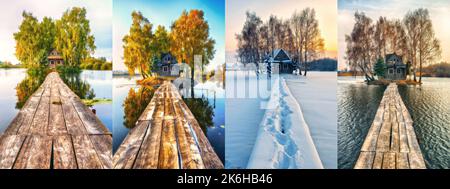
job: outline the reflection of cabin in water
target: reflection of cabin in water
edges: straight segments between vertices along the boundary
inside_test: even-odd
[[[55,49],[50,52],[50,53],[47,57],[49,67],[54,68],[57,66],[64,64],[64,61],[62,56],[61,56]]]
[[[271,64],[275,63],[278,64],[279,68],[279,73],[293,73],[293,69],[294,71],[296,68],[288,53],[282,49],[277,49],[273,51],[271,55],[267,56],[264,61],[265,63],[269,63]]]
[[[406,79],[406,75],[407,67],[405,63],[403,63],[402,57],[394,53],[392,54],[387,54],[385,58],[386,65],[385,78],[385,79],[392,80],[404,80]]]
[[[158,61],[157,66],[158,67],[157,71],[159,75],[160,76],[179,77],[180,73],[180,67],[175,57],[170,53],[162,53],[161,55],[161,59]]]

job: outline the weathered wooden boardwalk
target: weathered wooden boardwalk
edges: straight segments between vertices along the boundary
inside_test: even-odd
[[[113,160],[115,169],[129,169],[133,168],[138,169],[205,169],[218,169],[223,168],[223,165],[204,134],[192,113],[184,102],[174,85],[169,82],[165,82],[156,91],[151,101],[138,120],[135,127],[131,130],[115,154]]]
[[[398,91],[397,85],[395,83],[391,83],[385,91],[374,120],[364,142],[358,159],[354,168],[357,169],[424,169],[426,168],[424,160],[414,131],[412,119]]]
[[[5,169],[48,169],[52,168],[57,169],[99,169],[112,167],[112,135],[88,107],[84,105],[76,94],[64,83],[56,72],[52,72],[46,78],[42,85],[30,97],[6,130],[0,137],[0,168]]]

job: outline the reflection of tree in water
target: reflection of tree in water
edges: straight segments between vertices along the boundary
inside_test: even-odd
[[[214,109],[212,105],[209,102],[207,98],[201,97],[203,98],[185,98],[183,99],[186,104],[189,108],[200,125],[201,128],[206,135],[207,129],[207,128],[213,126],[214,122],[213,121],[214,113]]]
[[[16,94],[18,98],[18,100],[16,104],[16,108],[19,109],[23,107],[25,103],[28,99],[39,87],[43,82],[45,79],[45,74],[27,74],[26,78],[19,83],[16,87]]]
[[[76,74],[60,73],[60,75],[65,84],[79,97],[82,99],[91,99],[95,98],[95,94],[93,89],[91,88],[90,84],[86,82],[80,78],[80,74]]]
[[[137,92],[132,87],[129,91],[128,95],[125,100],[122,106],[124,107],[124,127],[132,129],[135,125],[135,124],[139,117],[145,109],[148,104],[153,96],[155,89],[152,87],[145,86],[141,86],[138,90]]]

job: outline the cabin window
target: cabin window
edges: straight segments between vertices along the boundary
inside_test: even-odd
[[[393,69],[389,69],[389,74],[393,74],[394,72],[394,70]]]
[[[163,66],[163,72],[167,72],[168,71],[168,67],[167,66]]]
[[[286,64],[283,65],[283,66],[286,71],[288,69],[288,65]]]
[[[400,74],[401,73],[401,69],[397,69],[397,73]]]

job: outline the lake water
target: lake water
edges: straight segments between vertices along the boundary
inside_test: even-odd
[[[1,107],[0,112],[0,133],[2,133],[6,129],[9,124],[17,114],[19,110],[16,106],[18,99],[16,95],[16,89],[17,84],[21,82],[25,78],[27,74],[25,69],[0,69],[0,105]],[[94,91],[96,98],[105,98],[112,99],[112,85],[111,87],[112,71],[83,71],[80,75],[80,79],[85,82],[89,84],[91,89]],[[112,103],[107,104],[97,104],[93,106],[97,111],[97,115],[100,119],[111,132],[112,130]]]
[[[413,124],[426,164],[428,168],[450,168],[450,161],[447,154],[450,150],[450,78],[423,78],[423,84],[420,86],[400,86],[399,91],[413,119]],[[348,77],[339,77],[337,94],[338,104],[338,123],[339,127],[338,136],[338,160],[339,168],[352,169],[359,155],[359,151],[371,125],[384,92],[385,86],[366,85],[362,82],[362,78]]]
[[[202,128],[206,133],[207,137],[215,151],[221,160],[224,161],[225,153],[225,97],[223,85],[215,81],[208,81],[204,83],[200,83],[195,86],[195,93],[196,99],[203,97],[206,99],[207,103],[212,109],[213,114],[208,121],[212,121],[212,125]],[[126,137],[130,129],[125,126],[126,116],[124,105],[125,100],[129,97],[130,88],[138,93],[143,87],[136,84],[136,80],[142,79],[138,76],[131,77],[129,76],[114,76],[113,81],[113,93],[114,97],[113,108],[113,115],[114,119],[113,126],[113,152],[115,152]],[[138,105],[144,109],[147,105],[150,98],[141,101],[145,104]],[[190,109],[194,114],[199,113],[203,113],[204,109],[197,109],[199,110]],[[206,122],[205,120],[201,120],[204,116],[202,118],[196,117],[199,122]],[[189,99],[185,99],[189,107]]]

